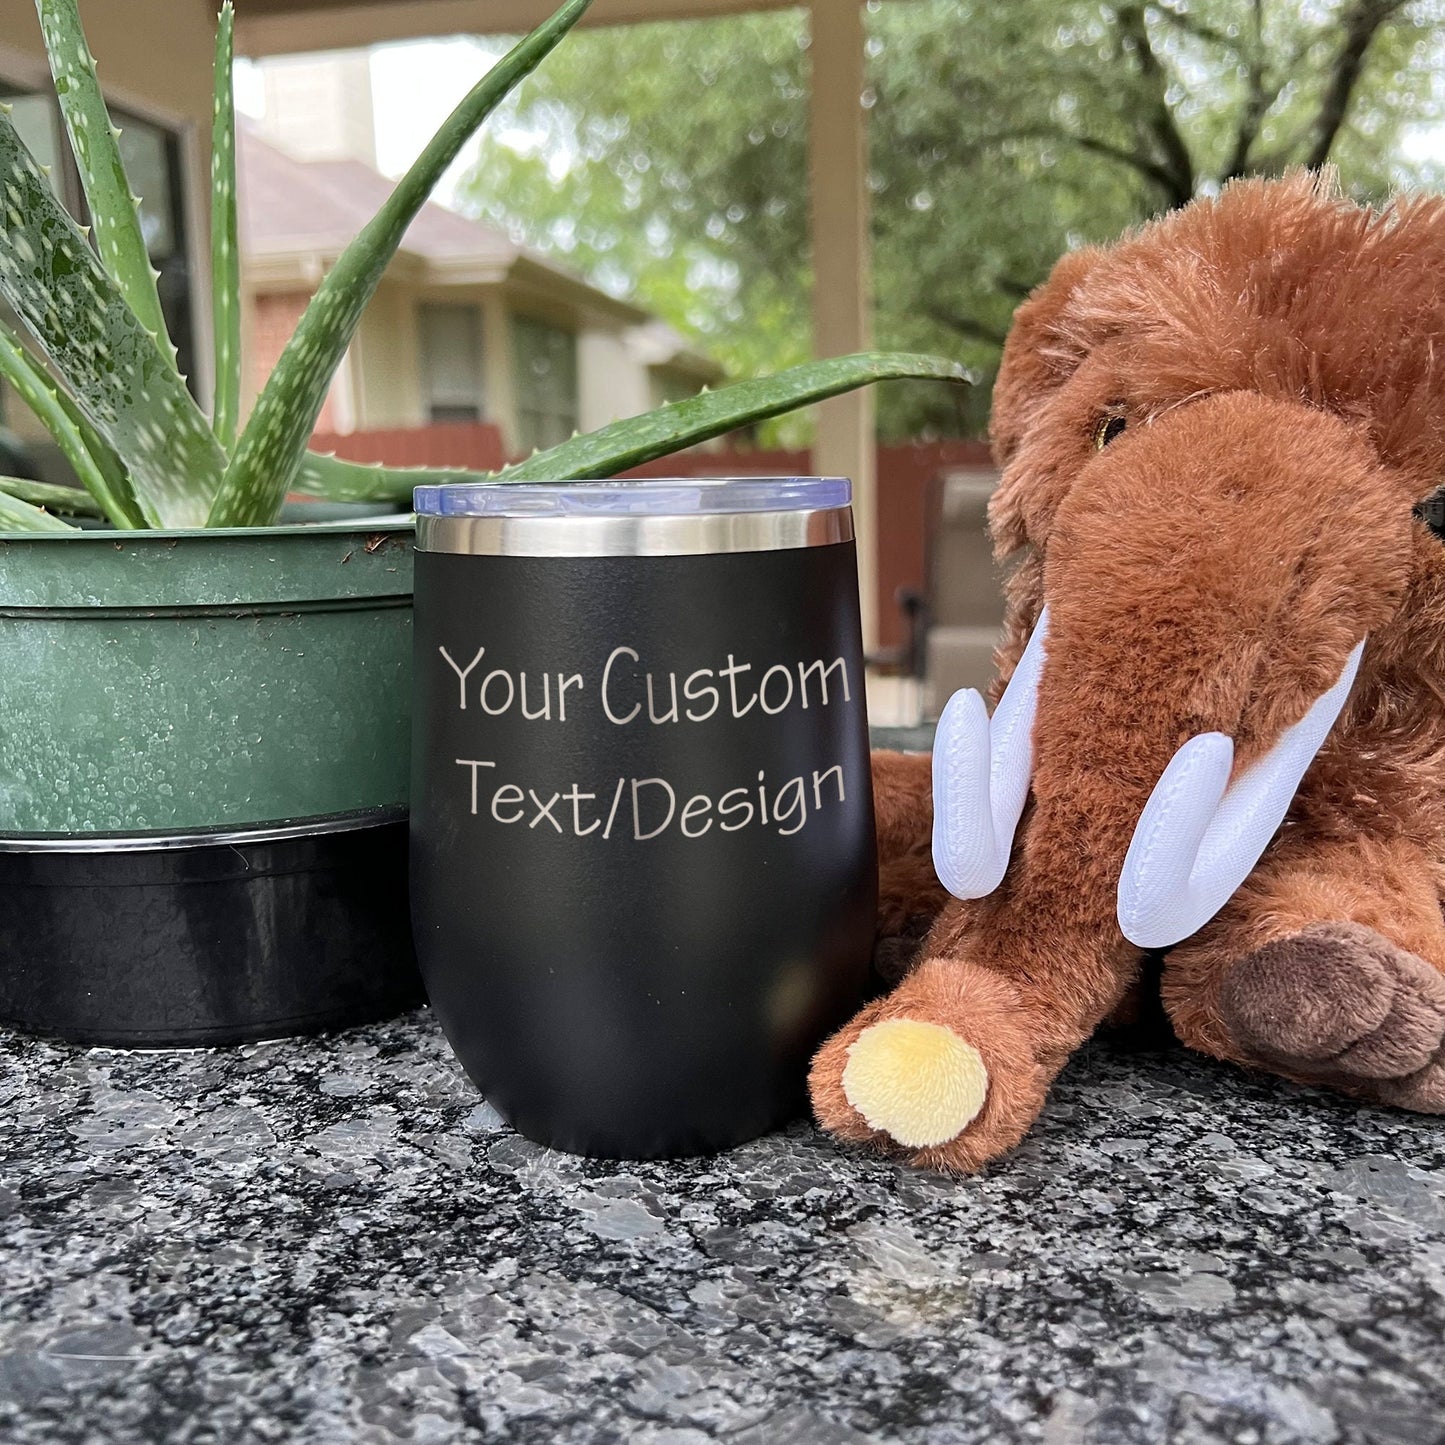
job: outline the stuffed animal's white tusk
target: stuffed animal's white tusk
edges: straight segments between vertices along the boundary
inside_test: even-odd
[[[1220,733],[1205,733],[1187,741],[1171,759],[1142,812],[1123,865],[1118,888],[1118,920],[1124,936],[1141,948],[1167,948],[1196,932],[1218,912],[1247,877],[1282,822],[1303,777],[1344,706],[1356,677],[1365,643],[1353,648],[1338,681],[1313,704],[1303,719],[1285,730],[1270,751],[1229,784],[1234,752],[1232,739]]]
[[[954,694],[940,717],[933,755],[934,828],[932,853],[937,876],[950,893],[959,898],[981,898],[997,889],[1007,869],[1015,832],[1029,791],[1033,760],[1032,734],[1037,707],[1039,679],[1044,665],[1047,611],[1043,609],[1028,644],[991,720],[981,695],[970,688]]]

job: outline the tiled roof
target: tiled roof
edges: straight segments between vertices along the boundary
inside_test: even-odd
[[[238,133],[241,241],[244,252],[253,255],[339,252],[372,217],[393,189],[393,181],[360,161],[297,161],[243,126]],[[506,267],[524,253],[502,230],[459,215],[431,202],[423,207],[407,232],[402,249],[427,260],[464,259]]]
[[[238,128],[239,226],[243,254],[252,258],[335,257],[369,221],[394,189],[394,183],[372,167],[358,160],[300,161],[270,143],[244,123]],[[506,273],[519,261],[525,261],[533,275],[550,273],[589,305],[633,323],[628,335],[645,365],[674,367],[716,381],[722,369],[708,357],[690,350],[679,333],[631,303],[608,296],[549,259],[518,244],[499,228],[467,218],[434,203],[424,205],[406,233],[401,249],[424,263],[457,263]]]

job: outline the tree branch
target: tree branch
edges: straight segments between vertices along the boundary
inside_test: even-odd
[[[1279,83],[1267,88],[1256,116],[1242,116],[1234,150],[1227,165],[1219,173],[1220,184],[1246,176],[1278,176],[1291,164],[1289,147],[1283,154],[1278,152],[1257,156],[1255,150],[1263,125],[1264,118],[1279,98],[1286,82],[1282,79]],[[1283,68],[1280,75],[1288,76],[1291,72]]]
[[[1167,177],[1166,196],[1172,208],[1181,207],[1193,199],[1196,179],[1193,158],[1167,102],[1168,76],[1149,40],[1144,4],[1133,3],[1116,7],[1115,15],[1124,50],[1135,58],[1141,78],[1148,88],[1149,98],[1144,119],[1145,128],[1158,152],[1161,176]]]
[[[1197,38],[1237,53],[1238,45],[1235,39],[1219,28],[1207,24],[1197,17],[1160,0],[1156,0],[1152,7],[1158,15],[1176,28]]]
[[[1058,139],[1069,142],[1088,152],[1108,158],[1130,167],[1160,188],[1165,194],[1171,208],[1177,208],[1192,198],[1192,184],[1189,192],[1181,198],[1178,193],[1177,178],[1166,166],[1146,154],[1094,138],[1060,130],[1057,134]]]
[[[1071,145],[1127,166],[1160,188],[1174,205],[1175,178],[1159,161],[1142,151],[1074,132],[1056,124],[1012,128],[976,138],[971,144],[974,153],[981,153],[992,147],[1020,140],[1052,141]],[[946,147],[957,140],[951,135],[920,135],[910,138],[907,149],[916,156],[926,155],[938,147]]]
[[[1314,125],[1312,141],[1305,163],[1310,169],[1319,169],[1328,161],[1333,145],[1347,116],[1356,86],[1363,71],[1368,52],[1380,29],[1407,4],[1409,0],[1357,0],[1346,19],[1344,41],[1334,63]]]
[[[937,307],[928,307],[925,314],[931,319],[958,335],[970,340],[981,341],[1002,348],[1007,335],[1007,327],[997,327],[973,318],[956,316]]]
[[[1031,294],[1044,278],[1040,276],[1031,281],[1015,275],[1000,275],[995,277],[992,284],[999,293],[1015,301],[1021,301]]]
[[[1275,149],[1264,155],[1256,154],[1252,146],[1246,174],[1270,176],[1279,175],[1292,164],[1300,164],[1299,157],[1305,138],[1313,128],[1313,118],[1293,127],[1293,134],[1277,144]],[[1289,54],[1275,65],[1276,78],[1267,91],[1268,101],[1264,114],[1269,112],[1290,80],[1300,73],[1319,37],[1318,32],[1309,31],[1295,42]],[[1227,174],[1221,176],[1221,181],[1234,178]]]
[[[1246,68],[1246,98],[1236,130],[1234,145],[1222,178],[1227,180],[1246,174],[1249,157],[1264,117],[1278,90],[1271,97],[1266,88],[1264,74],[1265,61],[1263,39],[1263,0],[1252,0],[1252,31]]]

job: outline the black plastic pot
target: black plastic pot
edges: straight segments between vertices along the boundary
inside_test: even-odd
[[[0,1022],[77,1043],[133,1047],[227,1044],[353,1025],[384,1018],[425,999],[409,937],[406,810],[394,807],[249,830],[73,836],[0,837]]]

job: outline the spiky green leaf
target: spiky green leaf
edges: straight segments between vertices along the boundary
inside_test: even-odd
[[[465,469],[416,467],[395,468],[355,462],[307,451],[290,490],[296,494],[339,502],[370,502],[399,504],[409,507],[414,486],[492,480],[490,474]]]
[[[423,485],[552,479],[605,478],[749,424],[880,380],[924,379],[966,383],[974,380],[969,370],[945,359],[904,354],[870,353],[803,365],[760,380],[740,383],[668,405],[638,417],[624,419],[492,474],[457,468],[391,468],[307,452],[291,489],[299,494],[343,502],[382,502],[409,504],[413,487]]]
[[[113,515],[125,521],[116,520],[114,524],[125,529],[143,528],[147,525],[136,498],[130,478],[119,456],[82,412],[68,392],[57,384],[55,393],[58,404],[76,430],[91,460],[103,479],[107,497],[114,499],[117,510]]]
[[[962,365],[941,358],[903,353],[862,353],[795,366],[769,377],[744,381],[663,406],[643,415],[626,418],[532,456],[497,473],[496,481],[604,478],[735,429],[883,380],[925,379],[967,383],[974,378]]]
[[[74,530],[67,523],[14,495],[9,488],[20,480],[0,477],[0,533],[11,532],[67,532]]]
[[[25,147],[8,116],[0,112],[0,292],[22,320],[84,414],[124,463],[142,514],[153,527],[203,526],[224,470],[224,458],[204,415],[97,259],[86,238],[58,202],[46,178]]]
[[[174,370],[177,354],[169,338],[156,283],[158,275],[150,260],[140,220],[139,201],[129,182],[118,143],[120,134],[111,121],[97,78],[94,59],[83,32],[76,0],[35,0],[46,50],[60,105],[88,204],[96,247],[105,266],[131,310]]]
[[[321,284],[266,383],[226,471],[223,487],[210,513],[211,526],[254,525],[273,521],[294,479],[331,382],[365,308],[410,223],[469,138],[513,88],[532,71],[585,12],[591,0],[566,0],[562,7],[500,60],[452,112],[375,216],[346,249]]]
[[[137,529],[145,525],[123,468],[115,455],[8,327],[0,322],[0,373],[51,435],[83,485],[117,529]]]
[[[224,0],[218,19],[215,50],[211,176],[211,223],[214,354],[214,399],[212,428],[221,446],[228,452],[234,444],[239,416],[241,370],[240,257],[238,241],[234,96],[232,75],[234,15],[231,0]]]
[[[0,491],[29,504],[73,516],[99,517],[103,515],[99,505],[91,495],[76,487],[57,485],[14,477],[0,476]]]

